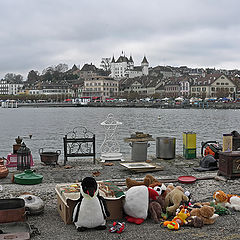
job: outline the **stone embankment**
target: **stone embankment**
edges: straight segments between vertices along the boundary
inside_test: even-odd
[[[187,104],[176,104],[172,103],[150,102],[125,102],[121,103],[113,102],[91,102],[87,104],[73,103],[18,103],[18,107],[37,107],[35,108],[44,107],[116,107],[137,108],[156,108],[179,109],[183,108],[202,109],[202,108],[207,109],[240,109],[240,102],[232,103],[223,103],[219,102],[215,103],[209,102],[211,103]]]

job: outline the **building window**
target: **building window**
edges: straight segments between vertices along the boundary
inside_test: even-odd
[[[233,92],[234,90],[234,88],[230,88],[230,91]]]
[[[192,88],[192,91],[195,92],[196,90],[196,88]]]
[[[204,93],[206,91],[206,87],[203,87],[202,90]]]
[[[215,87],[212,87],[211,90],[214,91],[215,91]]]
[[[217,81],[216,85],[220,85],[219,81],[218,83]]]
[[[229,85],[230,84],[226,82],[225,85]]]
[[[222,85],[224,85],[223,81],[221,84]]]
[[[197,88],[197,92],[200,92],[201,88]]]

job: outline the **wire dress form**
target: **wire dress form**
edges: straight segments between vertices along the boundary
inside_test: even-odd
[[[101,153],[100,160],[101,158],[101,162],[105,162],[107,160],[119,160],[124,161],[124,159],[122,157],[122,153],[120,153],[120,146],[116,139],[116,130],[118,126],[122,124],[122,122],[116,121],[112,113],[110,113],[109,115],[108,113],[106,120],[100,124],[104,127],[105,131],[105,137],[103,142],[100,148]]]

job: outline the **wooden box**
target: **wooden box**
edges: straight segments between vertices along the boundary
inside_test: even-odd
[[[65,224],[71,224],[72,222],[72,216],[74,208],[80,196],[80,192],[70,193],[64,194],[61,187],[73,185],[71,184],[57,184],[55,190],[57,194],[57,207],[59,214],[63,220]],[[106,219],[109,220],[113,220],[122,219],[123,215],[123,200],[124,196],[118,197],[107,197],[103,196],[100,191],[100,195],[101,195],[105,198],[108,209],[110,213],[110,216]]]
[[[25,215],[25,202],[23,199],[19,198],[13,198],[9,199],[0,199],[0,223],[19,222],[24,221],[26,220]]]
[[[230,152],[220,152],[219,155],[219,169],[218,174],[226,176],[229,179],[236,178],[240,177],[240,151],[234,151]]]

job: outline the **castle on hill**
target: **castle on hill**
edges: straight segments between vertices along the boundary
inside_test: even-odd
[[[115,59],[113,55],[113,57],[110,64],[111,75],[109,75],[115,79],[132,78],[136,77],[147,76],[149,72],[148,70],[149,66],[146,56],[144,56],[140,66],[134,66],[134,62],[132,57],[131,54],[129,58],[122,54],[115,62]]]

